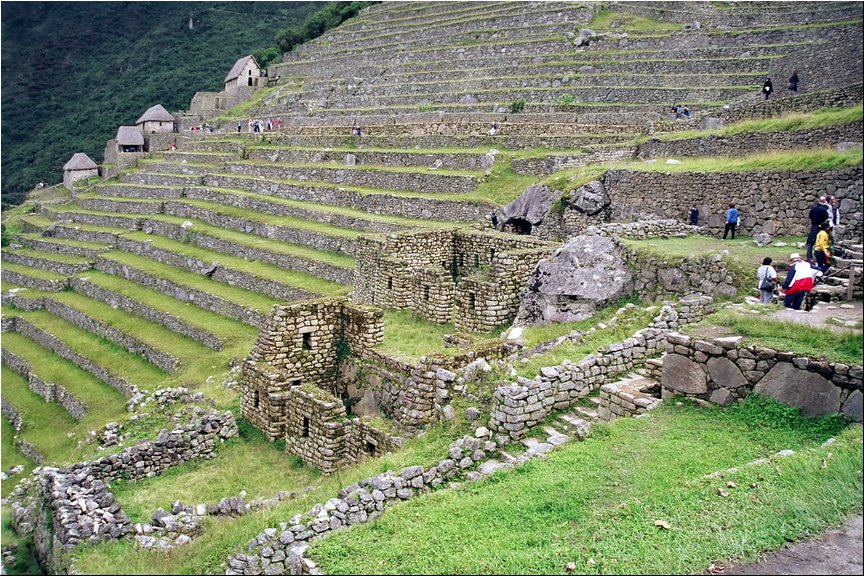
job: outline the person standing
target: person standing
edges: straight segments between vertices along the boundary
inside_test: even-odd
[[[698,224],[699,211],[694,204],[689,211],[689,224],[695,226]]]
[[[241,131],[241,123],[242,122],[238,121],[237,126],[237,132],[240,133]]]
[[[789,79],[789,90],[797,94],[799,82],[799,78],[796,69],[792,74]]]
[[[806,241],[807,251],[807,258],[808,262],[813,262],[813,251],[820,225],[825,221],[829,220],[830,216],[827,204],[827,200],[825,196],[821,196],[816,204],[811,209],[808,216],[811,223],[811,228]]]
[[[790,265],[783,285],[784,293],[784,307],[793,309],[800,310],[803,302],[807,294],[813,289],[814,283],[813,279],[814,273],[808,262],[802,260],[799,253],[794,253],[790,255]]]
[[[758,286],[760,293],[760,304],[771,304],[773,300],[774,291],[776,287],[777,279],[777,271],[771,266],[773,259],[769,257],[763,258],[762,266],[757,270]]]
[[[773,91],[773,85],[771,81],[770,77],[765,80],[762,91],[764,95],[764,99],[767,101],[770,95]]]
[[[282,124],[282,122],[281,117],[277,117],[277,122],[276,120],[277,128],[277,129],[281,130]]]
[[[729,232],[731,231],[731,239],[735,240],[735,231],[740,217],[739,212],[736,208],[734,203],[730,204],[726,214],[726,222],[722,239],[725,240]]]
[[[816,268],[824,274],[830,268],[831,254],[831,240],[829,234],[829,221],[826,221],[819,225],[819,231],[815,240],[814,253],[816,261]]]

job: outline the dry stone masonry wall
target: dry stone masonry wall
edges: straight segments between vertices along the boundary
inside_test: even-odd
[[[664,395],[683,395],[708,401],[725,406],[752,393],[766,395],[786,404],[800,408],[805,416],[811,417],[840,412],[859,423],[862,419],[862,367],[830,362],[755,345],[746,346],[743,337],[724,337],[707,341],[676,333],[668,335],[661,379]]]
[[[2,352],[3,365],[7,366],[27,379],[29,388],[47,402],[56,402],[60,405],[76,420],[81,421],[86,415],[86,405],[60,384],[50,382],[46,382],[33,372],[28,362],[3,347]]]

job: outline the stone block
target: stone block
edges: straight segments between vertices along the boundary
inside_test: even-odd
[[[701,366],[688,358],[677,354],[667,354],[664,359],[663,371],[661,379],[661,387],[688,394],[703,394],[708,392],[706,375]]]
[[[754,392],[768,396],[780,402],[800,408],[805,416],[812,417],[838,412],[840,408],[840,396],[841,390],[823,377],[813,372],[799,369],[792,364],[783,362],[776,364],[761,380],[754,388]]]

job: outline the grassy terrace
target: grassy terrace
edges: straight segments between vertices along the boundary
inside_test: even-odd
[[[3,269],[20,274],[24,276],[46,280],[64,280],[67,276],[40,269],[3,262]]]
[[[313,163],[271,162],[265,162],[253,160],[239,160],[231,163],[235,165],[244,165],[274,167],[280,168],[317,169],[325,168],[342,170],[346,172],[381,172],[405,174],[426,174],[446,176],[475,176],[482,175],[483,170],[457,170],[437,169],[433,171],[422,167],[409,167],[382,165],[373,165],[365,164],[361,165],[347,166],[343,163],[335,161]]]
[[[158,310],[169,314],[192,326],[210,333],[217,337],[227,346],[238,344],[245,346],[257,337],[258,330],[252,327],[199,308],[190,303],[185,303],[166,297],[162,293],[146,288],[127,280],[99,272],[94,272],[87,275],[89,282]]]
[[[74,452],[74,447],[79,439],[67,437],[66,432],[78,429],[84,432],[88,430],[82,423],[78,423],[60,404],[45,402],[42,398],[29,389],[26,378],[3,365],[2,370],[2,398],[13,405],[24,417],[24,428],[21,436],[33,445],[40,454],[45,455],[51,454],[70,455]],[[5,447],[6,439],[4,437],[4,467],[6,462]],[[6,481],[2,485],[6,489]]]
[[[415,464],[429,465],[439,460],[446,452],[448,444],[468,431],[467,423],[460,421],[453,424],[432,426],[422,438],[407,439],[400,451],[378,458],[366,460],[327,478],[266,441],[259,432],[241,423],[241,437],[227,442],[211,460],[193,462],[172,469],[160,476],[132,484],[114,483],[112,489],[121,505],[134,521],[146,521],[158,507],[167,508],[177,497],[184,502],[214,502],[223,497],[236,496],[240,490],[246,490],[250,498],[271,496],[280,491],[297,491],[298,498],[284,501],[270,510],[256,511],[235,519],[208,518],[203,533],[189,545],[180,547],[169,553],[156,555],[137,549],[131,539],[79,549],[75,552],[80,573],[127,574],[177,573],[186,574],[220,573],[225,569],[220,567],[230,553],[245,547],[250,539],[266,528],[288,520],[295,514],[305,512],[316,503],[335,496],[341,487],[376,474]],[[313,491],[305,492],[307,486],[313,487]]]
[[[20,465],[24,467],[22,474],[2,483],[2,492],[0,492],[0,497],[7,498],[13,491],[16,483],[14,479],[29,476],[35,466],[35,464],[14,447],[14,436],[15,430],[9,421],[4,416],[0,420],[0,454],[2,458],[0,465],[5,472],[13,467]],[[5,521],[6,511],[4,507],[3,514],[4,518],[3,535],[3,541],[7,543],[7,536],[11,537],[8,541],[12,541],[11,534],[7,534],[6,530]],[[10,370],[10,373],[13,380],[18,375]],[[4,367],[3,381],[6,382],[6,368]],[[21,385],[20,380],[14,384]],[[10,387],[12,384],[12,380],[10,380]]]
[[[85,257],[69,254],[62,254],[26,248],[21,248],[14,250],[3,250],[3,254],[10,253],[45,261],[72,264],[85,264],[92,260]]]
[[[219,262],[223,267],[244,272],[250,275],[301,288],[319,294],[331,296],[341,295],[346,292],[346,287],[304,273],[289,271],[279,267],[255,261],[251,261],[161,237],[140,232],[132,232],[124,235],[128,239],[147,243],[151,246],[177,254],[207,262]]]
[[[93,242],[47,237],[45,237],[34,234],[24,234],[23,237],[28,239],[40,241],[50,245],[65,246],[70,246],[95,250],[105,249],[107,245]],[[45,253],[45,251],[39,251],[40,255]],[[118,229],[122,232],[124,230]]]
[[[751,237],[739,236],[734,239],[722,240],[720,234],[716,236],[692,235],[685,238],[661,238],[641,240],[622,239],[625,244],[641,251],[649,252],[669,260],[678,260],[689,257],[696,257],[720,253],[724,250],[728,251],[728,258],[743,265],[751,267],[754,287],[756,270],[761,264],[763,258],[770,257],[774,260],[774,267],[783,267],[787,263],[789,254],[800,250],[797,244],[805,242],[806,236],[774,237],[774,243],[760,248],[754,244]],[[783,242],[787,246],[776,246],[776,242]]]
[[[808,421],[783,408],[754,397],[744,405],[727,409],[666,405],[639,419],[621,419],[600,427],[584,442],[567,444],[541,460],[535,460],[510,473],[498,473],[487,480],[417,498],[393,508],[376,521],[343,531],[313,543],[311,555],[327,573],[456,573],[547,574],[563,573],[567,562],[574,561],[578,572],[591,574],[700,573],[714,561],[730,558],[740,561],[754,560],[758,554],[841,523],[847,514],[860,513],[862,502],[862,429],[858,425],[840,432],[837,420]],[[782,449],[796,450],[796,454],[768,465],[745,467],[723,478],[706,479],[702,476],[771,455]],[[838,441],[828,448],[818,446],[828,437],[839,432]],[[671,526],[667,530],[655,524],[658,520]]]
[[[112,252],[102,256],[105,258],[146,274],[168,281],[179,286],[206,292],[228,301],[264,314],[268,313],[279,300],[271,297],[247,290],[226,285],[209,279],[204,276],[159,263],[149,259],[131,254],[119,252]]]
[[[137,355],[132,354],[117,345],[78,327],[43,310],[31,311],[33,312],[15,311],[16,315],[28,321],[39,329],[52,335],[75,352],[88,359],[94,364],[101,366],[109,373],[120,377],[143,390],[153,390],[159,382],[166,379],[167,374]]]
[[[840,333],[827,329],[808,326],[797,323],[774,320],[763,315],[755,316],[751,313],[727,308],[707,317],[699,323],[687,326],[683,332],[699,337],[709,328],[713,337],[718,337],[722,331],[729,335],[740,335],[745,337],[739,346],[761,345],[781,351],[788,351],[803,356],[822,358],[828,361],[861,366],[864,349],[861,329]]]
[[[739,122],[714,130],[698,130],[680,131],[654,136],[661,140],[667,141],[714,136],[732,136],[744,133],[756,133],[805,130],[830,126],[850,124],[864,120],[864,105],[859,105],[842,108],[825,108],[809,113],[794,113],[772,118]]]
[[[447,334],[453,334],[455,330],[454,323],[440,325],[429,321],[406,310],[384,309],[384,341],[374,348],[379,353],[397,358],[407,362],[415,362],[425,355],[442,354],[451,356],[465,351],[458,348],[445,348],[443,338]],[[477,341],[489,338],[497,338],[497,333],[475,334]]]
[[[73,363],[50,352],[29,338],[17,333],[6,333],[3,337],[3,347],[28,362],[33,372],[43,381],[61,385],[85,404],[87,412],[84,424],[99,425],[118,418],[126,413],[125,407],[126,399],[123,395]]]
[[[830,148],[824,148],[787,152],[771,153],[732,158],[717,157],[703,158],[682,158],[679,164],[668,164],[659,161],[655,163],[647,164],[643,162],[625,163],[615,163],[613,167],[641,171],[653,171],[666,173],[687,172],[710,172],[789,171],[832,170],[863,165],[864,159],[861,149],[838,152]]]

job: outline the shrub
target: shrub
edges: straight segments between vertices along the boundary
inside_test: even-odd
[[[558,105],[563,106],[570,106],[576,104],[576,97],[572,94],[567,93],[561,96],[558,101]]]
[[[296,46],[320,36],[325,32],[337,26],[343,22],[357,15],[361,9],[377,2],[363,2],[359,1],[349,2],[343,2],[330,3],[324,8],[307,16],[302,25],[286,28],[277,33],[275,40],[279,50],[283,53],[289,52]]]
[[[512,102],[509,107],[509,111],[512,113],[519,113],[525,110],[524,109],[526,104],[525,100],[519,99]]]
[[[278,58],[281,54],[279,48],[274,46],[258,50],[252,54],[254,55],[262,69],[267,67],[272,62]]]

